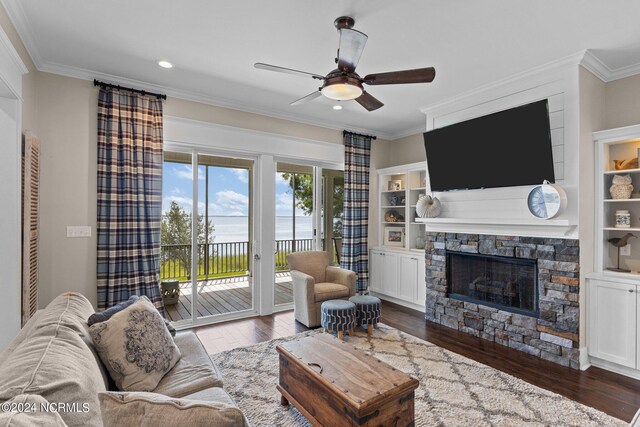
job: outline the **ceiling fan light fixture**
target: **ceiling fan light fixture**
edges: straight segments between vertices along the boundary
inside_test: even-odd
[[[336,84],[327,85],[322,87],[321,91],[324,96],[330,99],[340,101],[348,100],[352,100],[357,98],[362,95],[363,91],[361,87],[351,84],[347,83],[334,83]]]

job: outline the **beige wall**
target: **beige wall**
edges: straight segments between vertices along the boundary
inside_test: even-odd
[[[97,91],[90,82],[40,72],[37,77],[37,100],[38,132],[41,142],[41,198],[40,273],[39,302],[42,307],[59,294],[66,291],[82,292],[95,306],[96,298],[96,142],[97,116]],[[66,238],[66,227],[70,225],[88,225],[92,227],[92,238]]]
[[[608,129],[639,124],[640,122],[640,75],[637,75],[607,83],[605,91],[605,107],[604,111],[605,121],[603,124],[603,129]]]

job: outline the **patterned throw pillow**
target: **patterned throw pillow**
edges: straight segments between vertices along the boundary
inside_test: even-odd
[[[104,363],[119,390],[130,391],[151,391],[156,388],[161,379],[177,362],[180,358],[180,353],[165,325],[161,315],[147,297],[143,296],[125,309],[114,314],[109,320],[93,324],[89,329],[90,334],[101,359]]]
[[[132,295],[128,300],[120,303],[105,310],[101,312],[97,312],[91,315],[87,320],[87,324],[90,326],[96,323],[103,322],[108,320],[115,314],[123,310],[131,305],[140,298],[138,295]],[[163,318],[165,325],[172,336],[176,336],[176,330],[166,318]]]

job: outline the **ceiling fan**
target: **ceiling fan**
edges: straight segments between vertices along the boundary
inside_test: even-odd
[[[255,68],[308,77],[323,81],[322,86],[316,91],[291,103],[293,106],[308,102],[322,95],[330,99],[339,101],[354,100],[369,111],[375,110],[385,105],[363,89],[363,84],[372,85],[402,84],[413,83],[431,83],[435,77],[435,69],[432,67],[372,74],[367,75],[363,78],[358,75],[355,70],[368,38],[366,34],[352,29],[355,23],[353,18],[346,16],[335,19],[334,24],[340,34],[340,39],[337,57],[335,61],[338,67],[325,76],[263,63],[254,63]]]

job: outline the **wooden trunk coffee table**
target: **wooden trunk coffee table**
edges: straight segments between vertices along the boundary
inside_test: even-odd
[[[347,342],[341,341],[328,334],[320,334],[286,342],[276,347],[279,354],[279,384],[277,388],[281,395],[281,405],[292,404],[315,426],[414,426],[414,391],[419,385],[418,380],[355,348]]]

